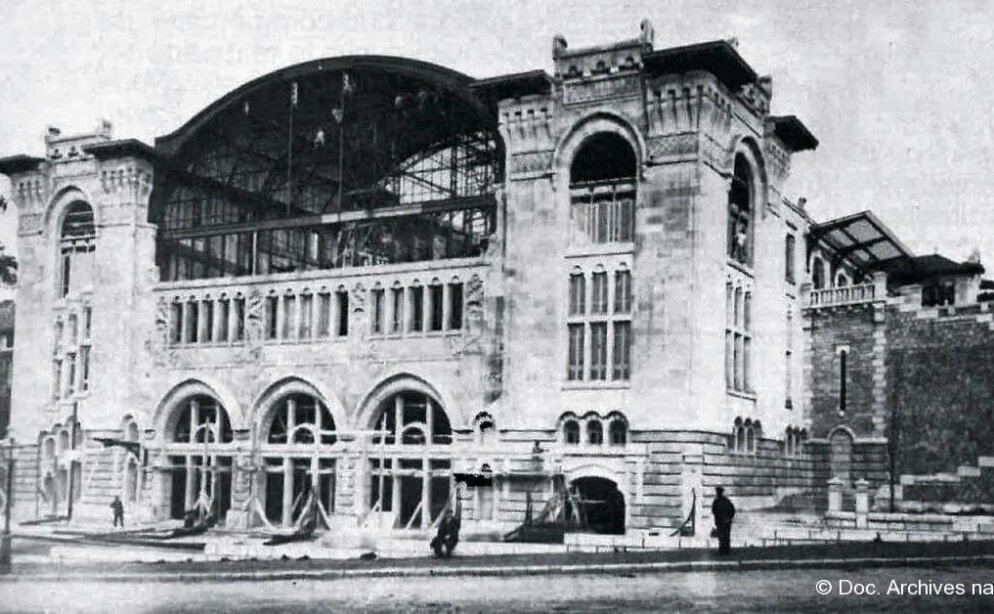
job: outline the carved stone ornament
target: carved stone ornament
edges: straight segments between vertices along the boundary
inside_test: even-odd
[[[175,365],[178,359],[177,351],[170,346],[170,305],[165,297],[160,297],[156,303],[154,327],[146,341],[145,345],[152,358],[153,364],[160,365]]]
[[[263,335],[264,302],[264,298],[258,289],[253,289],[246,302],[245,344],[246,360],[257,360],[261,355]]]

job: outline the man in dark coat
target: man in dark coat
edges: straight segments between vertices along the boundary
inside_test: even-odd
[[[438,557],[449,557],[458,542],[460,520],[453,515],[452,511],[447,509],[439,523],[436,536],[432,540],[430,545],[432,549]]]
[[[124,508],[123,504],[118,496],[116,496],[110,505],[113,513],[113,526],[117,527],[119,521],[122,528],[124,527]]]
[[[731,501],[724,494],[724,489],[720,487],[715,488],[716,496],[712,505],[712,511],[719,544],[719,554],[725,555],[730,553],[730,535],[732,520],[735,514],[735,508]]]

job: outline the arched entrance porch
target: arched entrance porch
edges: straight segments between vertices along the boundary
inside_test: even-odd
[[[607,478],[590,476],[576,478],[569,483],[569,499],[572,505],[568,506],[568,525],[581,531],[605,534],[625,534],[625,499],[614,481]]]

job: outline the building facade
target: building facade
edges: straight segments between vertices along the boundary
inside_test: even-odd
[[[18,460],[17,505],[20,515],[62,514],[72,498],[78,514],[103,514],[115,494],[140,518],[165,520],[199,507],[218,513],[229,527],[292,526],[313,499],[328,525],[426,529],[453,503],[455,471],[492,474],[492,485],[460,492],[465,524],[503,530],[521,522],[530,500],[541,506],[564,483],[583,511],[585,529],[613,533],[674,529],[722,484],[743,508],[769,506],[789,495],[819,489],[843,461],[867,468],[859,475],[886,482],[886,412],[849,427],[858,411],[838,414],[834,356],[878,337],[824,341],[821,322],[846,306],[892,300],[883,262],[912,256],[871,214],[820,224],[782,193],[792,155],[814,149],[818,142],[795,116],[771,116],[772,79],[757,75],[727,41],[656,50],[648,21],[637,39],[573,50],[561,36],[553,41],[553,75],[540,70],[477,80],[441,67],[403,58],[352,56],[306,62],[265,75],[227,94],[152,146],[113,138],[107,122],[91,135],[65,136],[50,128],[44,157],[0,158],[0,171],[11,177],[18,209],[20,263],[18,338],[14,368],[11,431]],[[865,388],[867,407],[883,404],[871,374]]]

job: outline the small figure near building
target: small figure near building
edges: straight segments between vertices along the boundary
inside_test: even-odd
[[[431,542],[431,547],[437,557],[450,557],[453,550],[458,542],[460,521],[450,510],[446,510],[443,517],[439,523],[437,533]]]
[[[118,495],[114,499],[110,506],[113,512],[113,526],[117,527],[119,521],[121,527],[124,528],[124,506]]]
[[[721,487],[716,487],[716,496],[712,505],[712,511],[717,535],[719,542],[719,554],[725,555],[730,553],[730,534],[732,522],[736,509],[730,500],[724,496],[724,489]]]

